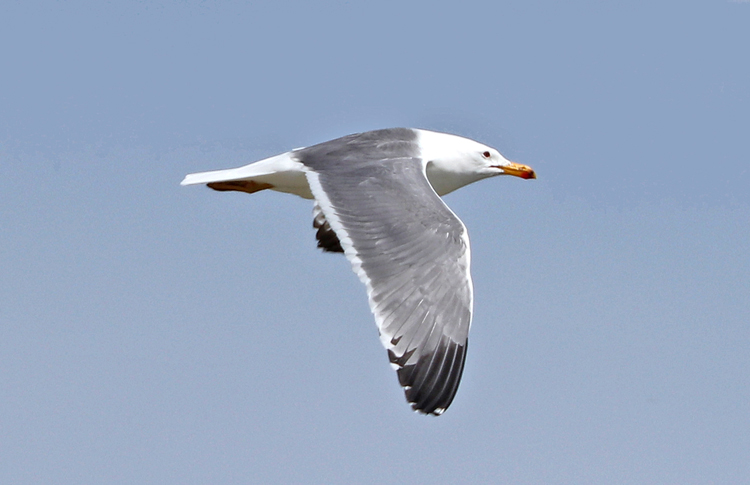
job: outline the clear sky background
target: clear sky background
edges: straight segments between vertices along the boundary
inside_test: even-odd
[[[301,483],[749,483],[750,473],[750,1],[507,1],[39,2],[10,0],[0,10],[0,483],[110,484]],[[496,147],[509,158],[536,168],[538,181],[496,177],[446,197],[471,234],[476,308],[463,384],[451,408],[438,419],[412,413],[379,342],[364,290],[344,258],[316,250],[309,201],[278,193],[228,194],[178,184],[188,172],[227,168],[354,132],[393,126],[417,127],[461,134]]]

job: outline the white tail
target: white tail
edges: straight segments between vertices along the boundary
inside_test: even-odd
[[[292,156],[293,152],[288,152],[237,168],[188,174],[180,184],[185,185],[207,184],[213,189],[223,191],[235,190],[251,193],[266,189],[270,189],[294,194],[309,199],[313,199],[305,175],[305,166]]]

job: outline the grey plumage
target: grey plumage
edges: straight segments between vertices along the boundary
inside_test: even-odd
[[[376,132],[363,136],[350,136],[297,151],[293,157],[317,173],[322,188],[351,244],[350,250],[361,260],[361,268],[371,287],[370,298],[382,338],[390,343],[388,353],[390,361],[397,367],[399,380],[413,408],[424,413],[440,413],[452,403],[461,378],[471,317],[471,282],[467,279],[469,268],[464,226],[436,194],[425,177],[422,160],[418,159],[410,130],[391,130],[387,133]],[[316,199],[324,197],[313,189]]]
[[[423,130],[396,128],[356,134],[278,155],[239,168],[191,174],[182,181],[183,185],[204,184],[217,190],[253,193],[267,189],[294,194],[307,199],[314,199],[313,221],[319,248],[329,252],[343,252],[367,289],[369,302],[384,346],[412,408],[426,414],[442,414],[454,399],[463,371],[473,307],[469,239],[463,224],[439,197],[481,179],[498,175],[512,175],[527,179],[536,177],[532,168],[508,161],[493,148],[462,137]]]

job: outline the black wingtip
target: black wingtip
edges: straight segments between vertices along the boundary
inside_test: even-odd
[[[316,236],[317,242],[317,247],[327,252],[344,253],[344,250],[341,245],[340,241],[321,211],[318,210],[314,215],[313,222],[313,228],[317,229]]]
[[[460,345],[445,336],[434,352],[423,356],[414,364],[403,366],[397,370],[399,382],[405,389],[405,395],[413,410],[426,415],[441,415],[447,410],[455,398],[461,379],[466,356],[467,343]],[[393,355],[390,361],[394,362]]]

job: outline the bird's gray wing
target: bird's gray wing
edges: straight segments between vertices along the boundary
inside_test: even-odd
[[[367,287],[369,303],[391,362],[398,371],[398,378],[413,409],[428,414],[441,414],[451,403],[456,393],[462,373],[472,312],[473,290],[469,271],[470,249],[465,227],[434,191],[426,178],[423,162],[415,156],[347,163],[318,163],[314,160],[305,160],[302,152],[300,157],[307,168],[308,182],[318,205],[338,238],[354,270]]]

